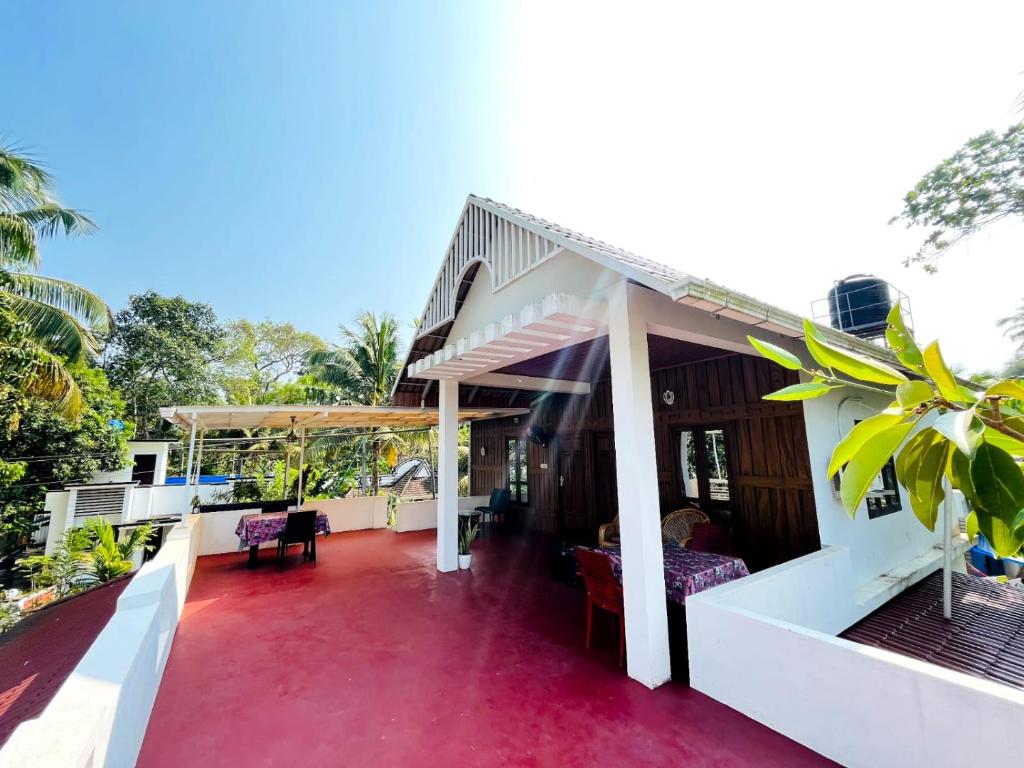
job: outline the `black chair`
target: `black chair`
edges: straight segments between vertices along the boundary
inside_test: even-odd
[[[481,513],[482,521],[486,521],[489,516],[493,523],[496,518],[500,518],[500,522],[503,526],[505,522],[505,514],[510,502],[510,494],[508,489],[504,488],[495,488],[492,492],[487,506],[482,506],[476,507],[474,511]]]
[[[303,544],[303,560],[311,559],[316,568],[316,554],[315,531],[317,510],[308,510],[288,513],[284,530],[278,540],[278,564],[282,571],[287,547],[293,544]]]

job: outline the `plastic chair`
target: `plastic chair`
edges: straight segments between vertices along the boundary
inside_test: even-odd
[[[586,649],[591,647],[593,612],[595,606],[618,617],[619,635],[619,666],[623,667],[625,658],[625,635],[623,590],[615,578],[610,557],[606,554],[577,546],[576,554],[587,595],[587,608]]]
[[[287,547],[293,544],[304,544],[303,560],[311,559],[315,569],[316,565],[316,551],[315,532],[317,513],[315,509],[288,513],[284,530],[278,539],[278,560],[279,568],[283,569],[284,560]]]
[[[496,517],[500,517],[500,523],[504,526],[505,518],[505,514],[510,502],[510,494],[508,489],[504,488],[496,488],[492,490],[488,505],[475,507],[474,511],[480,513],[481,517],[481,522],[486,522],[489,515],[490,521],[494,523]]]

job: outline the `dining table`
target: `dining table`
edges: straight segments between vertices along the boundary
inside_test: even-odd
[[[671,543],[665,543],[663,552],[666,594],[669,601],[683,605],[687,597],[711,588],[749,575],[749,571],[742,558],[687,549]],[[616,546],[595,550],[608,555],[611,561],[614,575],[621,585],[622,579],[622,561],[621,548]]]
[[[258,551],[260,544],[278,539],[284,532],[289,511],[270,513],[255,513],[243,515],[240,519],[235,531],[240,540],[239,550],[249,547],[249,556],[246,566],[253,569],[258,567]],[[316,518],[315,533],[325,535],[330,534],[330,524],[326,513],[318,512]]]

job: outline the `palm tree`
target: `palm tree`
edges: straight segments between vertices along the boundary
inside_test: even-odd
[[[998,325],[1004,329],[1004,333],[1012,340],[1019,344],[1021,349],[1024,350],[1024,302],[1017,309],[1013,315],[1003,318],[998,321]]]
[[[331,349],[315,351],[309,357],[309,372],[316,379],[340,392],[343,403],[377,406],[390,404],[392,390],[400,369],[398,326],[396,319],[388,313],[378,317],[372,312],[365,311],[358,316],[354,328],[341,326],[343,345]],[[393,442],[397,435],[386,430],[375,432],[371,444],[371,486],[373,495],[377,494],[379,486],[379,467],[382,443]]]
[[[40,264],[39,240],[61,234],[71,236],[88,233],[95,229],[93,222],[80,212],[61,206],[53,194],[53,177],[29,156],[13,148],[0,146],[0,302],[11,310],[26,324],[29,336],[37,347],[37,359],[30,393],[54,401],[74,418],[81,409],[81,397],[77,386],[63,364],[95,356],[99,350],[101,338],[109,331],[112,320],[110,310],[98,296],[77,284],[36,274]]]

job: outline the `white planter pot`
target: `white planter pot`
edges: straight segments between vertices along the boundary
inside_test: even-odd
[[[459,569],[469,569],[471,566],[472,554],[463,555],[459,554],[458,559]]]

